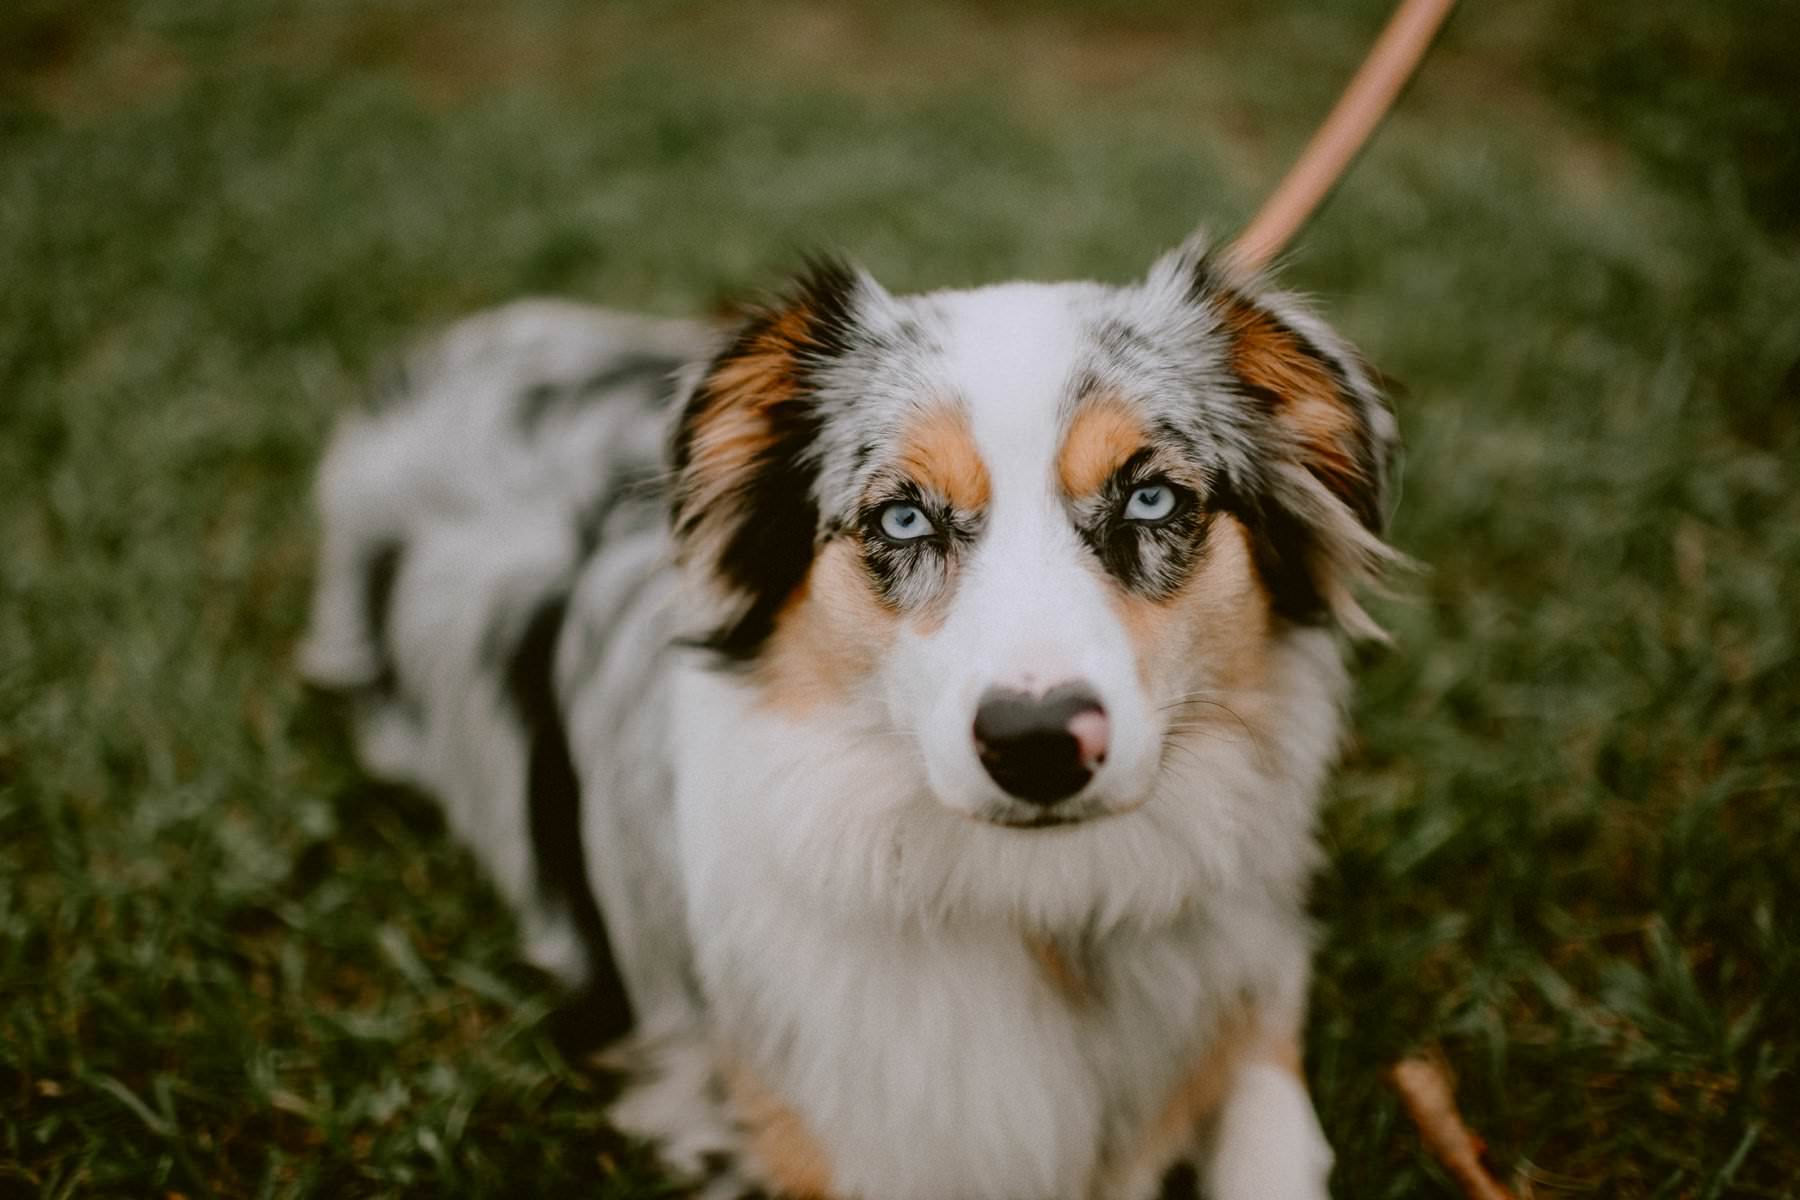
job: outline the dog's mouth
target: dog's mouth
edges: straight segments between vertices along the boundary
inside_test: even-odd
[[[1009,804],[996,804],[973,814],[974,818],[983,823],[1010,830],[1031,831],[1063,829],[1092,824],[1117,813],[1115,809],[1090,801],[1060,806],[1048,809]]]
[[[1038,813],[1034,814],[984,816],[980,819],[1004,828],[1024,830],[1038,830],[1074,826],[1095,819],[1092,815],[1067,815]]]
[[[968,814],[972,820],[1009,830],[1030,831],[1053,830],[1095,825],[1109,818],[1124,816],[1136,812],[1148,803],[1152,796],[1147,796],[1127,801],[1099,796],[1086,796],[1045,807],[1014,802],[997,801]]]

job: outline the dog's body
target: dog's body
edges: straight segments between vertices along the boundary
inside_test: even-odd
[[[1181,251],[1134,288],[1019,285],[896,299],[856,272],[826,266],[728,338],[699,327],[530,303],[469,321],[412,359],[394,398],[345,426],[323,469],[324,563],[304,662],[313,678],[358,694],[360,751],[373,772],[433,791],[523,918],[529,957],[590,995],[592,1020],[632,1079],[612,1115],[718,1195],[761,1189],[801,1197],[1147,1200],[1201,1190],[1219,1200],[1322,1197],[1330,1159],[1298,1074],[1309,943],[1303,910],[1316,801],[1336,747],[1345,681],[1331,625],[1366,627],[1348,589],[1374,566],[1393,421],[1352,352],[1292,303],[1194,251]]]

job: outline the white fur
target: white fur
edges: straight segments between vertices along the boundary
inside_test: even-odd
[[[1212,1200],[1324,1200],[1333,1156],[1303,1088],[1293,1075],[1275,1066],[1257,1063],[1246,1066],[1226,1101],[1215,1136],[1217,1148],[1206,1173]]]

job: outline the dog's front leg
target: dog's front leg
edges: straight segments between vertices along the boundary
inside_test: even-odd
[[[1243,1059],[1234,1073],[1217,1115],[1205,1176],[1208,1200],[1325,1200],[1333,1156],[1313,1109],[1301,1074],[1299,1053],[1294,1041],[1283,1039],[1263,1043]]]

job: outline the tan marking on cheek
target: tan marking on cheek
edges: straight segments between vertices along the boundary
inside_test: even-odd
[[[804,715],[824,704],[842,703],[873,670],[898,634],[899,618],[877,600],[852,542],[839,538],[822,549],[806,579],[776,618],[775,627],[757,670],[765,705],[793,715]]]
[[[966,513],[985,508],[990,498],[991,486],[987,469],[976,448],[966,413],[958,405],[940,404],[930,408],[904,431],[898,463],[916,483],[940,494],[954,506]]]
[[[748,1139],[749,1148],[767,1179],[783,1196],[798,1200],[832,1200],[830,1163],[821,1145],[798,1113],[740,1062],[729,1060],[722,1066],[730,1099]]]
[[[1178,592],[1166,598],[1152,599],[1116,588],[1112,602],[1132,642],[1140,680],[1154,695],[1183,694],[1199,682],[1213,688],[1255,689],[1262,681],[1270,630],[1270,601],[1253,563],[1249,531],[1231,514],[1215,512],[1197,568]],[[1204,671],[1204,679],[1194,679],[1197,671]]]
[[[1148,438],[1146,429],[1139,418],[1124,401],[1116,396],[1103,394],[1083,401],[1071,422],[1057,459],[1058,479],[1065,494],[1071,497],[1084,497],[1096,492],[1121,465],[1146,445]]]

